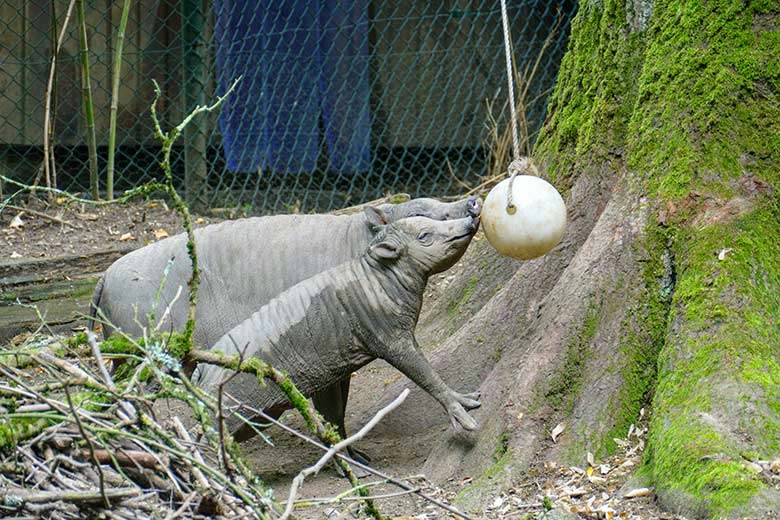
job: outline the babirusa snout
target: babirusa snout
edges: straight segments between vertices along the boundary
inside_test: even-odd
[[[479,217],[481,213],[482,205],[482,199],[477,196],[471,196],[466,200],[468,214],[473,217]]]

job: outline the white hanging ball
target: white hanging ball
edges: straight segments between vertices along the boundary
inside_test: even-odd
[[[527,175],[517,175],[513,183],[513,203],[515,207],[514,213],[507,212],[507,193],[510,179],[503,180],[492,189],[486,198],[481,214],[483,228],[489,242],[502,255],[524,260],[536,258],[550,251],[562,238],[566,223],[566,208],[562,197],[552,185],[539,177]]]

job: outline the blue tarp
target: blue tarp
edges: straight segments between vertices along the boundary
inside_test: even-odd
[[[219,118],[228,168],[232,171],[270,171],[288,173],[310,172],[316,168],[323,132],[328,158],[328,171],[340,173],[354,173],[368,170],[370,162],[369,66],[368,53],[368,0],[349,1],[340,0],[215,0],[216,73],[219,92],[224,92],[238,75],[244,77],[225,104]]]

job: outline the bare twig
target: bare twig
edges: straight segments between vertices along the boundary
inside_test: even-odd
[[[189,434],[178,416],[174,416],[172,420],[174,428],[181,439],[185,441],[188,445],[192,445],[193,442]],[[202,489],[211,489],[210,485],[200,469],[196,466],[192,465],[191,468],[193,475]],[[195,460],[201,464],[205,464],[200,454],[197,450],[191,450],[192,455]]]
[[[123,450],[113,453],[103,449],[93,449],[89,455],[100,464],[110,464],[116,462],[121,466],[136,467],[152,469],[160,469],[167,464],[157,456],[144,451],[132,450]],[[77,453],[74,457],[81,458],[81,453]]]
[[[101,502],[106,496],[110,500],[119,501],[132,497],[140,495],[140,490],[133,488],[124,488],[105,490],[105,495],[99,491],[32,491],[21,488],[0,488],[0,501],[7,501],[15,497],[27,503],[39,504],[59,501],[68,502]]]
[[[82,230],[84,228],[68,221],[66,221],[56,216],[49,215],[45,213],[34,210],[27,208],[10,204],[5,204],[4,207],[10,209],[26,213],[48,220],[76,229]]]
[[[463,181],[456,175],[451,163],[448,158],[446,161],[446,165],[449,171],[452,178],[463,188],[467,189],[467,190],[471,188],[467,183]]]
[[[89,344],[96,363],[103,379],[107,386],[112,389],[116,389],[112,378],[103,360],[102,353],[97,343],[96,337],[91,330],[87,330],[86,333],[88,344]]]
[[[343,493],[337,497],[327,498],[316,498],[301,500],[296,500],[295,504],[298,505],[308,505],[307,506],[320,505],[361,500],[365,498],[374,500],[378,500],[414,494],[422,490],[418,487],[407,490],[403,490],[395,492],[372,495],[369,495],[365,497],[343,496]],[[382,481],[375,484],[382,484],[386,483]]]
[[[88,329],[86,332],[88,344],[90,345],[93,356],[103,379],[106,385],[112,392],[116,392],[116,387],[112,378],[103,360],[102,353],[97,343],[97,339],[92,331]],[[136,416],[135,410],[131,404],[125,401],[120,401],[119,406],[121,410],[121,417],[123,420],[130,421],[134,420]]]
[[[330,447],[315,465],[301,471],[293,480],[290,490],[285,510],[279,520],[286,520],[291,514],[298,491],[302,485],[305,478],[310,475],[318,473],[337,453],[345,449],[354,442],[363,438],[370,430],[374,428],[383,417],[402,404],[410,392],[405,388],[396,399],[377,412],[373,418],[356,433],[350,437]]]
[[[220,453],[220,459],[227,472],[231,471],[226,450],[225,433],[225,420],[223,410],[223,405],[224,387],[232,381],[240,372],[234,371],[226,380],[221,382],[218,386],[217,399],[217,422],[219,439]],[[243,363],[246,350],[249,346],[248,342],[241,350],[236,347],[239,352],[239,365]],[[235,341],[231,335],[230,338],[235,346]]]
[[[98,382],[95,378],[83,370],[68,362],[62,359],[57,358],[48,352],[40,352],[32,355],[33,359],[37,359],[41,364],[48,363],[55,366],[75,378],[76,384],[83,385],[94,389],[112,393],[111,388]]]
[[[68,404],[70,407],[75,422],[88,448],[95,468],[98,474],[99,480],[99,488],[105,507],[110,507],[110,503],[109,498],[106,493],[105,482],[105,478],[101,464],[96,455],[94,447],[79,418],[79,415],[73,404],[68,386],[67,385],[64,389]]]
[[[175,210],[181,215],[188,238],[187,249],[192,265],[190,278],[188,284],[190,290],[189,297],[188,317],[184,332],[186,342],[191,344],[195,323],[195,311],[200,280],[200,273],[194,231],[188,206],[175,189],[171,170],[170,157],[173,145],[184,129],[194,117],[202,113],[209,113],[219,108],[236,87],[241,79],[240,75],[232,84],[227,91],[212,104],[196,106],[182,122],[168,132],[163,132],[157,115],[156,107],[162,93],[158,83],[152,79],[155,90],[155,97],[150,108],[155,131],[155,137],[161,142],[163,159],[160,164],[165,176],[165,184],[159,185],[172,197]]]
[[[398,479],[388,475],[365,464],[361,463],[342,453],[336,453],[336,458],[347,463],[385,480],[390,483],[405,490],[413,490],[417,489]],[[262,418],[262,419],[271,423],[312,445],[317,447],[325,451],[329,450],[327,446],[296,430],[275,419],[261,410],[254,409],[245,405],[246,408]],[[421,491],[412,491],[413,493],[427,501],[457,516],[466,520],[476,520],[465,513],[426,494]]]
[[[40,186],[36,184],[28,185],[6,176],[0,174],[0,180],[11,185],[21,188],[6,200],[0,203],[0,210],[7,206],[9,201],[18,195],[27,191],[34,193],[38,191],[63,197],[70,201],[93,206],[100,206],[124,203],[138,196],[147,196],[159,191],[166,192],[166,188],[162,187],[159,183],[152,182],[138,186],[130,190],[125,191],[122,197],[112,200],[95,200],[80,198],[66,191],[46,186]]]

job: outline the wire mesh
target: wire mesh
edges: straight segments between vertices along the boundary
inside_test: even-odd
[[[243,79],[220,113],[205,117],[190,126],[171,156],[177,184],[198,209],[240,207],[253,214],[325,211],[401,192],[416,196],[455,196],[486,174],[488,101],[506,121],[506,89],[500,7],[498,0],[450,0],[438,2],[403,0],[281,0],[262,2],[243,0],[133,0],[125,38],[118,102],[115,189],[120,192],[159,177],[159,145],[154,141],[149,107],[154,97],[152,78],[160,84],[163,94],[158,111],[164,126],[176,125],[191,108],[214,99],[239,74]],[[61,29],[70,0],[0,0],[0,173],[30,184],[42,168],[45,95],[56,35]],[[57,60],[52,93],[51,138],[59,189],[89,193],[89,165],[83,104],[78,19],[71,17]],[[513,48],[519,69],[533,63],[548,38],[552,39],[529,86],[526,116],[532,140],[544,121],[546,100],[555,80],[577,2],[509,1]],[[105,186],[112,61],[123,3],[110,0],[84,0],[101,188]]]

